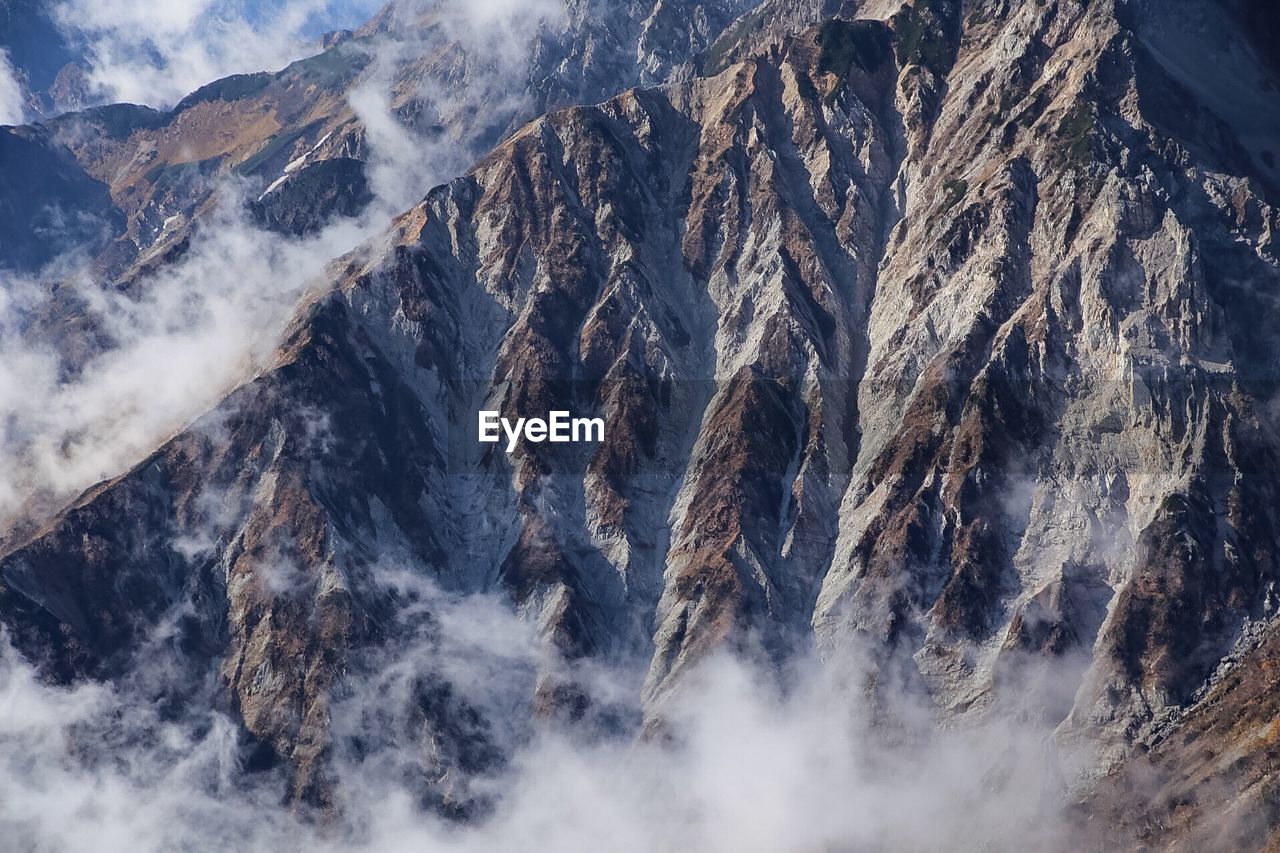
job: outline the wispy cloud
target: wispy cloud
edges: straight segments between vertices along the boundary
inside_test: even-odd
[[[460,175],[484,153],[483,146],[496,141],[487,136],[480,140],[467,135],[489,130],[493,122],[502,125],[523,114],[529,106],[527,87],[533,36],[544,23],[558,21],[565,12],[564,0],[420,0],[396,5],[402,28],[394,40],[378,45],[367,79],[349,95],[350,104],[364,125],[379,155],[371,161],[371,180],[379,196],[402,208],[418,200],[429,175]],[[394,119],[390,93],[400,69],[416,59],[438,52],[445,43],[458,45],[465,58],[459,73],[451,71],[448,85],[428,75],[411,94],[422,114],[417,120],[417,127],[445,126],[453,131],[426,139]],[[425,33],[417,32],[411,23],[429,7],[435,12],[434,25]]]
[[[52,15],[60,28],[75,42],[83,44],[90,84],[103,101],[169,106],[199,86],[230,74],[275,69],[315,51],[315,40],[320,30],[358,24],[376,9],[377,0],[283,0],[261,3],[244,0],[190,0],[160,4],[149,0],[60,0]]]
[[[429,188],[463,170],[477,152],[468,140],[424,139],[394,116],[387,93],[396,61],[405,59],[415,42],[405,38],[377,54],[379,66],[350,99],[366,127],[374,200],[359,218],[339,221],[318,235],[299,240],[265,232],[246,220],[241,199],[248,187],[230,179],[220,189],[221,207],[202,221],[188,252],[178,261],[162,266],[137,296],[106,289],[73,257],[58,258],[59,278],[82,298],[88,314],[114,343],[67,379],[59,344],[24,335],[26,318],[38,313],[49,298],[47,287],[0,270],[0,520],[36,494],[66,496],[127,469],[265,365],[300,299],[313,287],[325,287],[326,262],[379,235],[391,217],[423,197]],[[233,54],[240,27],[266,34],[271,30],[241,17],[210,24],[226,7],[208,2],[156,10],[141,0],[116,0],[107,4],[63,5],[61,15],[81,14],[83,27],[109,27],[108,45],[129,46],[139,65],[116,64],[127,86],[173,85],[172,93],[186,94],[185,72],[165,63],[181,52],[182,39],[195,38],[215,53]],[[514,27],[534,21],[524,11],[510,19],[490,13],[458,16],[452,34],[480,48],[500,42],[511,48],[500,62],[482,62],[456,95],[477,109],[496,93],[521,92],[530,41],[517,39]],[[290,32],[301,32],[308,15],[323,5],[309,0],[258,13],[287,17]],[[141,45],[157,38],[169,38],[157,58]],[[187,70],[202,82],[210,71]],[[246,53],[243,62],[260,62]]]
[[[0,125],[13,125],[22,124],[25,119],[25,101],[21,87],[17,80],[17,76],[6,51],[0,48]]]
[[[1073,847],[1054,746],[1046,727],[1002,715],[951,730],[932,725],[927,699],[902,693],[870,699],[857,658],[795,660],[785,678],[725,655],[704,662],[663,710],[663,737],[637,737],[637,731],[593,724],[529,726],[529,689],[546,656],[530,624],[491,596],[454,598],[402,577],[392,582],[419,590],[416,606],[432,631],[403,631],[396,645],[352,668],[333,709],[336,821],[321,826],[279,807],[283,775],[245,775],[239,765],[243,749],[228,719],[205,711],[160,721],[144,697],[119,688],[49,688],[31,677],[30,667],[7,648],[0,657],[0,703],[22,710],[0,718],[0,829],[38,849],[68,849],[91,837],[102,850],[161,850],[228,840],[245,850],[539,850],[650,853],[654,851],[961,850],[1053,851]],[[421,807],[423,774],[414,773],[437,734],[413,723],[415,683],[444,678],[454,695],[481,714],[493,736],[510,750],[509,762],[483,785],[494,804],[491,812],[459,826]],[[634,683],[625,671],[576,671],[576,683],[616,700],[618,683]]]
[[[135,461],[258,369],[273,349],[291,312],[309,286],[321,286],[326,260],[356,245],[371,230],[368,223],[340,222],[317,237],[303,241],[286,240],[251,227],[233,202],[209,221],[186,258],[161,270],[140,299],[101,287],[84,273],[72,274],[66,286],[74,288],[114,344],[92,359],[73,378],[64,378],[57,341],[28,340],[11,319],[36,310],[48,292],[1,273],[9,328],[0,327],[0,488],[0,514],[40,490],[65,495],[111,475]]]

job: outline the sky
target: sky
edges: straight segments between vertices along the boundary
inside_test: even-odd
[[[301,30],[303,35],[315,38],[327,32],[342,28],[353,28],[365,23],[387,0],[328,0],[318,5]],[[243,2],[239,3],[221,2],[215,4],[229,10],[232,15],[241,14],[249,24],[269,21],[291,5],[296,5],[296,0],[264,0],[260,2]]]

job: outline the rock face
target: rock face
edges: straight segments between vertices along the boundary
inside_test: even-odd
[[[922,0],[858,5],[663,3],[599,14],[592,4],[571,5],[566,29],[542,29],[530,88],[537,111],[644,83],[598,104],[550,112],[504,135],[518,111],[466,131],[503,140],[465,176],[436,187],[376,242],[332,265],[332,288],[302,306],[274,365],[132,471],[95,487],[0,559],[0,610],[17,646],[60,678],[119,677],[177,612],[168,651],[185,671],[215,665],[216,685],[193,682],[182,702],[224,702],[262,754],[290,769],[295,799],[331,803],[329,702],[353,660],[395,643],[392,615],[402,603],[374,579],[386,558],[457,593],[501,589],[564,657],[648,661],[642,701],[652,719],[686,672],[719,647],[780,661],[797,648],[873,647],[880,674],[916,684],[949,719],[1018,706],[1091,755],[1078,782],[1084,792],[1116,790],[1139,763],[1170,775],[1166,796],[1152,805],[1158,844],[1276,843],[1275,820],[1248,807],[1268,800],[1277,766],[1265,710],[1273,700],[1277,559],[1277,328],[1280,76],[1257,3]],[[104,172],[139,175],[146,203],[119,203],[131,234],[142,233],[161,178],[133,164],[144,146],[159,152],[189,122],[215,122],[221,147],[203,158],[304,165],[290,181],[314,180],[299,201],[285,183],[258,202],[272,226],[298,232],[307,208],[347,196],[361,136],[333,88],[307,83],[364,37],[438,25],[427,11],[390,7],[361,33],[282,75],[214,83],[165,117],[138,111],[82,115],[76,157]],[[465,781],[502,762],[496,738],[436,680],[416,694],[431,763],[424,788],[435,805],[464,815],[478,807]],[[526,443],[509,456],[473,440],[478,408],[519,416],[560,409],[606,418],[605,441],[566,450]],[[589,713],[571,678],[549,662],[530,696],[531,714]],[[1206,817],[1218,802],[1233,803],[1251,822]],[[1211,767],[1205,752],[1231,749],[1239,761]],[[174,173],[172,197],[198,198]],[[443,53],[409,64],[439,71]]]

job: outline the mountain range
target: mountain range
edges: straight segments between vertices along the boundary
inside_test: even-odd
[[[12,647],[47,686],[105,685],[168,721],[230,720],[235,789],[274,790],[280,812],[339,826],[350,813],[351,766],[386,768],[422,811],[461,826],[503,820],[503,780],[541,733],[680,749],[679,703],[696,701],[706,666],[729,657],[790,696],[798,661],[814,661],[875,719],[864,736],[907,743],[1010,721],[1040,732],[1058,829],[1047,839],[1012,826],[961,849],[1279,849],[1280,596],[1280,466],[1280,11],[1264,0],[576,0],[479,22],[450,4],[394,1],[360,29],[327,36],[322,52],[282,69],[213,81],[166,110],[123,104],[91,107],[0,130],[0,264],[41,296],[7,331],[14,346],[55,350],[60,384],[80,382],[124,343],[94,293],[146,308],[189,267],[201,292],[267,284],[199,259],[220,228],[321,254],[348,228],[360,238],[325,257],[230,382],[96,479],[48,481],[23,430],[0,428],[17,471],[0,541],[0,618]],[[527,634],[527,673],[496,700],[454,653],[459,605],[489,599]],[[578,445],[477,443],[476,413],[485,408],[513,418],[562,410],[605,419],[604,441]],[[48,91],[64,58],[46,32],[14,27],[4,43],[34,91]],[[157,737],[97,720],[82,729],[108,762]],[[790,849],[922,849],[908,834],[857,841],[839,834]],[[1004,789],[975,766],[970,785]]]

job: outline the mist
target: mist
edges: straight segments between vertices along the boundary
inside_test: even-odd
[[[283,0],[279,2],[255,3],[242,0],[193,0],[158,4],[141,0],[58,0],[52,11],[52,18],[72,43],[83,45],[89,85],[95,100],[105,103],[127,102],[167,108],[201,85],[227,75],[280,69],[290,62],[316,52],[317,41],[323,30],[357,26],[378,9],[378,0]]]
[[[25,111],[24,99],[22,90],[17,80],[16,73],[11,63],[7,52],[0,48],[0,125],[13,125],[20,124],[24,121]]]
[[[940,725],[926,698],[904,690],[868,690],[869,658],[849,650],[834,660],[798,655],[780,671],[723,653],[707,659],[658,708],[640,709],[637,673],[625,665],[564,661],[538,639],[536,626],[495,595],[450,596],[411,571],[383,568],[377,579],[403,596],[394,644],[360,656],[332,701],[331,762],[335,805],[326,812],[281,806],[286,782],[281,771],[246,771],[243,736],[229,718],[213,711],[162,712],[140,679],[108,685],[49,686],[6,644],[0,659],[0,829],[26,849],[175,850],[227,845],[244,850],[407,850],[718,851],[1067,849],[1072,835],[1056,745],[1045,723],[995,712],[964,724]],[[413,712],[413,685],[422,679],[445,679],[456,698],[481,714],[485,735],[505,758],[478,776],[470,792],[486,806],[461,822],[422,806],[419,774],[431,733],[406,724]],[[584,685],[594,705],[615,711],[574,721],[530,718],[530,689],[550,667]]]
[[[334,221],[316,235],[296,239],[263,230],[246,215],[244,202],[262,188],[229,176],[216,188],[217,209],[203,215],[187,253],[152,274],[139,294],[106,288],[89,270],[88,261],[70,248],[36,276],[0,270],[0,521],[38,497],[64,500],[89,486],[122,473],[268,365],[284,331],[300,304],[332,287],[327,264],[364,245],[375,246],[391,218],[417,202],[433,186],[461,172],[481,153],[475,144],[420,133],[396,118],[388,92],[396,66],[421,46],[408,39],[379,46],[372,72],[350,95],[351,105],[365,127],[372,201],[358,217]],[[502,62],[479,64],[459,96],[474,109],[500,92],[518,91],[529,45],[526,27],[559,7],[539,4],[518,9],[487,7],[457,17],[448,32],[477,51],[499,39],[508,49]],[[51,297],[50,280],[75,293],[110,344],[68,378],[63,353],[24,332],[28,317],[37,315]],[[246,48],[238,27],[261,28],[238,18],[230,29],[208,28],[202,18],[221,7],[205,4],[168,12],[142,24],[144,31],[197,35],[229,50]],[[182,60],[160,51],[147,56],[161,63],[154,72],[185,92],[228,69],[213,65],[183,70]],[[136,43],[128,22],[146,17],[144,5],[125,3],[124,15],[111,19],[117,38]],[[275,10],[300,28],[322,3],[294,3]],[[127,79],[145,82],[146,74],[129,64],[116,69]],[[86,27],[110,10],[100,9],[76,18]],[[261,65],[263,57],[246,56],[243,61]],[[128,99],[128,93],[111,89],[111,96]],[[186,57],[179,39],[172,50]]]

